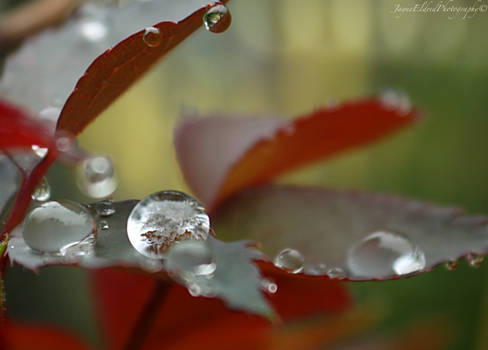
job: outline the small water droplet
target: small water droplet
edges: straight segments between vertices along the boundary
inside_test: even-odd
[[[109,229],[109,225],[107,221],[105,220],[103,220],[99,222],[99,229],[102,230],[107,230]]]
[[[279,267],[292,273],[299,273],[303,271],[304,259],[303,255],[299,251],[290,248],[286,248],[279,252],[275,258],[274,261],[275,266]]]
[[[383,105],[387,108],[399,111],[403,115],[407,115],[412,109],[412,107],[410,99],[406,93],[390,89],[382,93],[380,98]]]
[[[459,262],[456,260],[450,260],[445,263],[445,265],[446,269],[450,271],[456,270],[459,265]]]
[[[160,259],[164,257],[168,249],[178,241],[191,240],[204,240],[208,237],[210,226],[209,218],[204,209],[198,201],[192,197],[182,192],[176,191],[161,191],[150,195],[141,200],[133,209],[128,219],[127,226],[127,231],[128,237],[131,243],[138,252],[150,258]]]
[[[354,246],[348,251],[347,260],[348,267],[353,275],[365,277],[386,277],[392,275],[402,275],[418,271],[424,268],[426,264],[425,254],[406,237],[397,233],[382,230],[373,232],[364,238],[361,242]]]
[[[150,47],[156,47],[160,45],[161,41],[161,34],[159,29],[155,27],[149,27],[145,29],[143,36],[143,40],[146,45]]]
[[[319,263],[309,264],[305,265],[305,269],[304,270],[307,275],[311,275],[320,276],[327,275],[329,268],[327,264],[320,262]]]
[[[56,146],[59,152],[63,153],[67,153],[71,151],[74,146],[74,140],[71,138],[67,136],[62,135],[56,138]]]
[[[59,201],[49,201],[33,208],[26,217],[23,224],[23,237],[27,245],[36,251],[44,253],[52,253],[59,252],[67,247],[82,242],[89,235],[93,232],[96,226],[94,219],[85,207],[77,203],[65,200]]]
[[[336,267],[332,268],[331,268],[327,271],[327,275],[331,278],[342,278],[346,277],[346,273],[345,272],[342,268]]]
[[[114,169],[110,157],[106,156],[91,156],[84,159],[78,167],[77,178],[77,182],[79,187],[84,193],[93,198],[102,198],[107,197],[113,194],[117,187],[117,182],[114,173]]]
[[[271,294],[275,294],[276,293],[278,289],[278,285],[272,281],[268,279],[262,279],[261,284],[261,288],[267,293]]]
[[[228,29],[231,23],[231,17],[230,13],[227,8],[227,7],[222,4],[216,4],[207,11],[203,17],[203,21],[206,29],[214,33],[221,33]]]
[[[94,19],[84,19],[80,24],[80,32],[85,39],[91,42],[99,42],[106,38],[108,31],[107,26],[102,22],[98,20]]]
[[[191,284],[188,286],[188,290],[191,296],[196,297],[200,296],[202,294],[202,290],[200,286],[196,284]]]
[[[39,147],[39,146],[34,144],[34,145],[31,146],[32,150],[36,155],[37,156],[42,159],[47,155],[48,149],[48,148],[43,147]]]
[[[473,253],[471,253],[466,256],[466,259],[470,265],[470,266],[474,267],[478,267],[482,264],[484,260],[484,256],[482,255],[477,254]]]
[[[116,211],[112,200],[103,200],[93,204],[92,206],[95,210],[98,216],[103,217],[108,217],[113,215]]]
[[[41,181],[35,189],[31,196],[33,200],[38,201],[42,201],[40,202],[47,201],[50,197],[51,193],[51,189],[47,179],[45,178],[47,177],[43,177]]]
[[[202,241],[184,241],[179,242],[169,249],[165,262],[165,266],[167,270],[186,281],[192,281],[197,276],[210,276],[216,271],[216,266],[212,259],[212,255],[210,250],[206,244]]]

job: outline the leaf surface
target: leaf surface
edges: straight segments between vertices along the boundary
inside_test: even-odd
[[[468,254],[483,255],[488,254],[488,226],[486,217],[467,215],[457,208],[442,207],[423,202],[386,195],[378,195],[352,191],[346,192],[322,189],[287,186],[264,186],[243,191],[219,207],[213,218],[213,225],[220,238],[230,240],[241,239],[240,233],[248,239],[259,241],[262,245],[262,250],[272,259],[288,247],[304,255],[304,272],[315,275],[328,275],[355,280],[394,279],[428,271],[437,265],[450,260],[454,261]],[[339,268],[341,273],[329,270]]]
[[[220,201],[248,186],[264,183],[288,171],[351,148],[367,144],[393,132],[411,123],[418,118],[418,112],[403,105],[396,105],[377,99],[366,99],[327,108],[322,108],[289,122],[283,120],[269,118],[265,119],[247,118],[225,119],[220,117],[198,118],[183,118],[175,132],[175,144],[179,162],[186,180],[196,195],[205,203],[212,208]]]
[[[106,51],[92,62],[84,74],[79,80],[74,90],[66,102],[59,118],[57,128],[75,134],[80,133],[87,125],[124,92],[155,63],[195,31],[203,25],[203,15],[212,6],[211,4],[201,8],[179,22],[161,22],[152,26],[159,31],[158,45],[146,45],[144,38],[145,30],[141,30],[125,39],[112,48]],[[229,0],[223,0],[223,4]]]

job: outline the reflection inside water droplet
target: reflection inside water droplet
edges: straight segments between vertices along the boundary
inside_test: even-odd
[[[145,29],[143,36],[143,40],[146,45],[150,47],[156,47],[160,45],[161,41],[161,34],[159,29],[155,27],[149,27]]]
[[[287,271],[293,273],[298,273],[303,271],[304,258],[302,254],[298,251],[290,248],[286,248],[279,252],[276,256],[274,260],[274,265]]]
[[[117,182],[114,173],[114,169],[110,157],[106,156],[90,156],[82,161],[78,168],[77,175],[77,182],[80,189],[92,198],[102,198],[107,197],[113,194],[117,187]]]
[[[51,189],[47,179],[45,178],[47,177],[43,177],[41,181],[37,187],[36,187],[31,196],[33,200],[38,201],[47,201],[50,197],[51,193]]]
[[[95,221],[87,209],[81,205],[74,202],[64,200],[62,201],[50,201],[33,208],[26,217],[23,224],[23,237],[26,244],[34,250],[43,253],[52,253],[59,252],[68,247],[81,242],[94,231],[95,225]]]
[[[387,231],[377,231],[368,235],[358,244],[354,246],[348,251],[347,258],[348,268],[354,276],[369,277],[387,277],[393,275],[402,275],[418,271],[424,268],[426,263],[424,253],[407,238],[400,234]]]
[[[224,5],[220,4],[216,4],[207,11],[203,17],[203,21],[206,29],[214,33],[221,33],[228,29],[231,23],[231,16],[229,10]]]
[[[210,223],[209,218],[204,209],[198,201],[192,197],[182,192],[176,191],[162,191],[150,195],[141,200],[133,209],[128,219],[127,226],[127,232],[129,240],[136,250],[140,253],[151,258],[160,259],[164,257],[167,250],[178,241],[189,240],[203,240],[207,239],[210,227]]]

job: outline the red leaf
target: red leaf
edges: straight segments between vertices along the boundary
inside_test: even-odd
[[[53,144],[53,139],[47,129],[39,123],[31,118],[21,110],[9,104],[8,102],[0,100],[0,150],[3,150],[11,148],[30,148],[33,144],[43,147],[49,147]]]
[[[183,338],[191,336],[205,325],[215,325],[214,329],[218,341],[229,342],[256,336],[270,327],[269,321],[257,316],[230,310],[218,299],[198,298],[190,296],[184,287],[173,284],[157,313],[154,324],[145,343],[144,349],[156,349],[164,345],[166,349],[181,343]],[[109,349],[121,349],[130,334],[136,319],[133,315],[139,313],[154,285],[154,278],[148,275],[127,273],[121,270],[106,269],[93,272],[94,282],[101,318],[105,331],[108,336]],[[278,286],[278,292],[270,297],[270,301],[284,322],[312,314],[337,314],[345,311],[350,306],[350,299],[344,287],[339,282],[327,279],[319,279],[290,276],[278,270],[266,271],[266,276],[274,280]],[[242,325],[226,332],[217,332],[217,325],[231,324]]]
[[[186,180],[196,194],[208,205],[212,207],[227,197],[245,187],[266,182],[281,174],[320,159],[331,156],[341,151],[369,143],[402,127],[417,119],[418,115],[416,111],[397,108],[374,99],[347,103],[333,108],[322,108],[308,115],[303,116],[290,123],[274,119],[226,119],[220,118],[184,119],[175,131],[175,143],[179,161]]]
[[[78,339],[68,333],[52,327],[38,325],[16,324],[7,324],[4,329],[6,349],[4,350],[88,350],[89,348]]]
[[[181,21],[177,22],[161,22],[153,26],[161,32],[158,40],[160,45],[147,46],[143,39],[145,29],[130,36],[95,59],[80,79],[64,107],[59,118],[57,128],[75,134],[79,133],[95,118],[117,98],[124,92],[155,63],[195,31],[200,28],[203,23],[203,15],[213,5],[210,4],[196,11]],[[229,0],[223,0],[223,4]]]

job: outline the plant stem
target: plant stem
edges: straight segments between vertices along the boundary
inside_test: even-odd
[[[149,333],[156,318],[157,313],[166,296],[168,291],[170,290],[171,284],[166,281],[161,279],[157,279],[155,285],[140,314],[138,319],[135,324],[131,334],[128,339],[123,349],[124,350],[137,350],[141,348]]]

